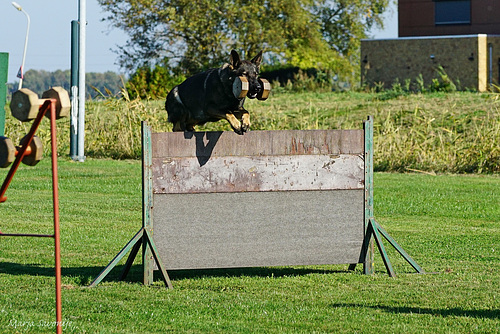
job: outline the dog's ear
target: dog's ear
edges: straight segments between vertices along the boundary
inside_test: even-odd
[[[262,59],[262,54],[263,54],[262,50],[250,61],[258,67],[260,67],[260,66]]]
[[[234,69],[238,68],[241,64],[241,60],[239,55],[237,51],[233,50],[232,50],[230,54],[230,64]]]

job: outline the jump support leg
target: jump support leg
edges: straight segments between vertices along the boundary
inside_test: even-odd
[[[380,226],[372,216],[369,221],[365,237],[362,248],[362,254],[369,254],[368,249],[372,240],[372,236],[382,257],[385,266],[388,274],[391,278],[396,276],[384,246],[381,236],[383,236],[418,273],[425,273],[423,270],[411,257],[389,234],[385,229]],[[354,270],[357,264],[350,264],[348,270]]]
[[[131,251],[127,260],[125,266],[119,280],[125,279],[141,247],[150,249],[154,258],[156,264],[160,270],[161,276],[167,288],[173,288],[172,284],[161,260],[160,260],[156,246],[149,232],[145,228],[141,228],[136,234],[116,256],[94,280],[90,285],[90,287],[96,287],[109,273],[128,252]]]

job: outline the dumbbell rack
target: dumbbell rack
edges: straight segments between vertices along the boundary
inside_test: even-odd
[[[14,233],[2,233],[0,230],[0,236],[29,237],[39,237],[54,238],[55,244],[55,266],[56,288],[56,329],[57,333],[62,333],[61,287],[61,271],[60,248],[59,208],[58,187],[57,147],[56,134],[56,99],[48,99],[40,106],[38,114],[34,121],[28,134],[24,145],[20,148],[16,158],[11,167],[0,189],[0,203],[7,201],[5,193],[25,154],[27,149],[30,145],[37,130],[44,116],[49,112],[50,114],[51,140],[52,162],[53,205],[54,219],[54,234],[36,234]]]

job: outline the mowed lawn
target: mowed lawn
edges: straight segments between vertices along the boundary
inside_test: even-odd
[[[496,175],[440,175],[375,173],[375,215],[377,220],[429,274],[419,275],[386,243],[397,277],[388,277],[377,251],[375,257],[376,274],[369,276],[362,275],[360,266],[353,272],[349,272],[346,265],[259,268],[169,272],[175,289],[167,291],[158,276],[153,286],[142,286],[139,257],[126,282],[116,280],[124,261],[97,288],[88,288],[89,284],[141,227],[141,167],[139,161],[93,160],[80,163],[59,159],[64,333],[394,333],[500,333],[500,177]],[[53,258],[53,243],[52,239],[0,237],[0,333],[51,333],[55,331],[55,304]],[[0,204],[0,232],[53,233],[50,160],[46,158],[35,167],[21,166],[7,192],[8,201]],[[0,171],[2,182],[7,173],[6,169]]]

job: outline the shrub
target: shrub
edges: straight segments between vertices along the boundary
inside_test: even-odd
[[[442,66],[438,66],[436,70],[438,77],[433,79],[429,89],[432,92],[453,92],[457,91],[457,87],[456,86],[452,80],[445,71],[443,67]]]
[[[153,70],[148,66],[139,68],[132,76],[126,85],[128,95],[133,99],[138,97],[142,99],[165,99],[168,93],[171,89],[186,79],[182,74],[175,74],[168,68],[158,64]]]

